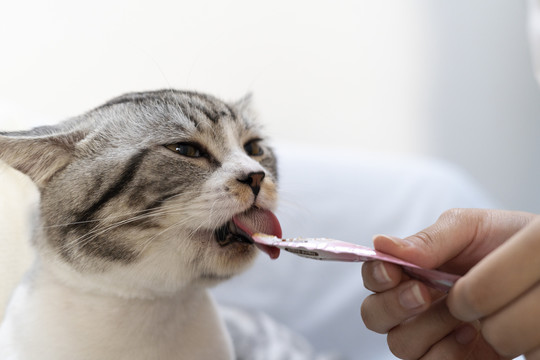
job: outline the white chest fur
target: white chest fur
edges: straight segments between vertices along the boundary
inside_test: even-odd
[[[213,301],[204,288],[187,288],[173,296],[150,299],[129,299],[86,292],[61,283],[50,274],[40,271],[38,276],[30,276],[17,287],[0,330],[0,360],[77,360],[165,359],[229,359],[233,357],[230,341],[216,312]]]

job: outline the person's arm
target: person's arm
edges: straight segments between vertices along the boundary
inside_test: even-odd
[[[474,359],[504,359],[523,354],[532,359],[540,358],[540,274],[540,217],[529,213],[492,210],[455,209],[444,213],[433,225],[410,237],[403,239],[386,236],[374,237],[374,245],[376,249],[428,268],[434,268],[462,275],[447,297],[404,275],[399,267],[387,263],[373,262],[363,264],[363,274],[365,286],[376,293],[365,299],[362,307],[362,316],[367,328],[382,333],[388,333],[388,345],[397,357],[416,359],[441,358],[442,353],[452,359],[462,359],[469,355]]]

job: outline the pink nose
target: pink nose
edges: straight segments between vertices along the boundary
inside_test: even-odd
[[[257,196],[260,190],[260,187],[263,180],[265,176],[265,172],[259,171],[261,172],[252,172],[246,175],[246,177],[241,179],[237,179],[239,182],[247,185],[250,186],[255,196]]]

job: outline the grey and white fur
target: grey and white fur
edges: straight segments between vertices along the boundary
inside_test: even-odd
[[[37,186],[41,196],[39,221],[32,240],[36,255],[32,268],[14,292],[0,330],[0,360],[125,359],[231,359],[234,355],[230,341],[206,288],[247,269],[257,253],[255,246],[227,232],[227,225],[235,215],[257,209],[274,209],[277,199],[276,160],[245,99],[235,103],[226,103],[211,96],[193,92],[164,90],[129,94],[117,98],[85,114],[58,124],[20,132],[0,133],[0,159],[30,177]]]

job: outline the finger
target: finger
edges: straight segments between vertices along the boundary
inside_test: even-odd
[[[527,213],[493,210],[471,209],[454,209],[444,212],[434,224],[414,235],[403,239],[390,236],[379,235],[374,237],[374,247],[378,250],[427,268],[437,268],[451,260],[452,260],[443,270],[455,273],[463,273],[471,267],[488,253],[494,249],[528,223],[535,215]]]
[[[540,347],[526,353],[525,352],[525,356],[526,360],[540,360]]]
[[[364,285],[369,290],[376,292],[380,292],[388,290],[397,286],[402,279],[403,273],[400,267],[394,264],[386,263],[379,261],[370,261],[364,263],[362,267],[362,274]]]
[[[407,359],[411,358],[418,359],[423,355],[435,344],[439,342],[460,325],[462,322],[451,315],[445,303],[445,299],[441,299],[436,302],[427,310],[411,318],[390,330],[387,340],[389,348],[397,357]],[[477,330],[473,329],[476,335]]]
[[[464,324],[453,333],[447,336],[428,350],[428,351],[420,360],[430,360],[451,359],[460,360],[464,359],[473,360],[503,360],[504,358],[500,356],[486,343],[482,337],[478,335],[478,329],[471,324]]]
[[[450,293],[448,299],[449,308],[456,317],[467,322],[484,317],[495,312],[511,302],[529,289],[540,280],[540,232],[540,217],[537,218],[490,254],[473,268],[463,277],[457,281]]]
[[[426,310],[430,306],[431,302],[429,291],[426,286],[415,280],[407,281],[388,291],[371,295],[366,298],[363,303],[361,309],[362,318],[367,328],[378,333],[386,333],[391,329],[412,316]]]
[[[534,288],[500,311],[482,321],[482,333],[487,342],[499,353],[504,356],[510,357],[514,357],[540,347],[540,313],[540,282]]]
[[[362,267],[362,275],[365,287],[369,290],[376,292],[383,292],[395,287],[400,283],[411,279],[411,277],[402,271],[401,267],[395,264],[378,261],[370,261],[364,263]],[[435,300],[447,294],[430,287],[428,289],[432,300]]]
[[[469,324],[465,324],[454,333],[449,334],[431,347],[420,359],[425,360],[456,359],[454,360],[470,359],[470,354],[474,351],[475,343],[478,337],[478,333],[476,329]],[[468,341],[464,344],[462,341],[458,340],[457,333],[467,332]],[[486,357],[481,359],[487,359]]]

